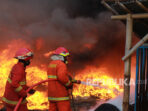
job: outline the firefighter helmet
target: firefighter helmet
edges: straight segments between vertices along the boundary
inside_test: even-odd
[[[32,59],[33,55],[33,53],[30,49],[24,48],[19,49],[16,53],[15,56],[16,59],[25,60],[26,61]]]
[[[53,53],[55,55],[60,55],[65,57],[69,56],[69,53],[67,49],[63,47],[60,47],[56,49]]]

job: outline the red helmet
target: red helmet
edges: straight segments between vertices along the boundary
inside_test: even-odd
[[[15,56],[16,59],[26,60],[25,61],[32,59],[33,55],[33,53],[30,49],[24,48],[19,49],[16,53]]]
[[[56,49],[53,53],[53,54],[57,55],[61,55],[65,57],[70,55],[69,54],[69,53],[67,49],[63,47],[60,47]]]

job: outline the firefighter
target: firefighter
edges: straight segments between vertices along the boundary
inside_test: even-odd
[[[18,50],[15,55],[15,58],[18,59],[18,63],[13,66],[11,71],[8,77],[8,79],[6,83],[4,95],[2,98],[2,100],[5,106],[7,111],[13,111],[20,98],[22,97],[24,98],[20,106],[19,107],[18,111],[28,111],[27,107],[27,103],[26,99],[27,95],[26,91],[28,87],[26,84],[26,71],[25,73],[26,65],[27,67],[30,63],[30,59],[32,59],[33,55],[32,51],[26,48],[22,48]],[[32,90],[28,93],[32,94],[36,91],[34,90]]]
[[[73,84],[72,81],[74,81],[70,79],[67,70],[67,68],[66,64],[68,63],[67,58],[69,55],[69,54],[68,50],[63,47],[59,47],[54,51],[52,57],[51,55],[51,60],[52,60],[49,64],[47,73],[48,75],[49,82],[48,83],[48,99],[50,103],[49,107],[49,111],[72,111],[70,104],[68,89],[70,89],[71,88]],[[80,83],[80,81],[76,81],[75,79],[75,82]]]

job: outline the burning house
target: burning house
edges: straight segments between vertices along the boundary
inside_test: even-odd
[[[73,74],[75,78],[80,80],[86,84],[74,85],[73,91],[74,103],[74,107],[79,111],[86,111],[102,101],[106,101],[119,95],[123,91],[123,87],[120,83],[123,78],[123,63],[121,59],[124,54],[125,28],[124,24],[119,21],[113,21],[109,18],[112,14],[105,9],[100,3],[100,1],[94,0],[43,0],[35,0],[37,1],[29,0],[30,1],[24,0],[19,1],[15,0],[11,1],[7,0],[2,0],[0,6],[0,39],[1,37],[0,46],[0,108],[4,107],[1,101],[1,97],[2,97],[5,89],[5,85],[12,66],[18,61],[13,58],[15,53],[19,48],[24,47],[31,48],[34,52],[34,58],[31,65],[27,69],[27,85],[31,86],[36,83],[47,79],[47,66],[50,60],[49,58],[50,54],[56,47],[61,46],[67,47],[70,51],[71,57],[68,67],[69,67],[69,73]],[[50,103],[48,103],[47,88],[47,83],[44,83],[34,88],[36,91],[34,95],[29,95],[27,99],[28,103],[28,110],[47,110]],[[133,45],[139,40],[135,34],[134,36]],[[132,73],[135,74],[135,68],[136,67],[132,67]],[[133,66],[136,64],[133,61]],[[133,58],[135,61],[135,56]]]

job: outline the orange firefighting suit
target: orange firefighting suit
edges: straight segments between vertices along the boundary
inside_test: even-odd
[[[72,82],[69,80],[67,72],[67,67],[65,63],[60,60],[55,60],[51,61],[48,67],[48,72],[47,70],[48,75],[48,79],[50,80],[48,83],[48,100],[50,101],[49,110],[50,111],[72,111],[70,104],[69,98],[68,87],[72,86]]]
[[[27,90],[28,87],[26,85],[26,75],[25,68],[23,64],[24,63],[19,62],[18,63],[14,65],[8,78],[5,89],[4,95],[2,99],[3,102],[7,110],[8,111],[13,111],[20,98],[23,97],[24,99],[19,107],[18,111],[28,111],[27,106],[27,102],[25,98],[26,98],[27,94],[25,90]]]

